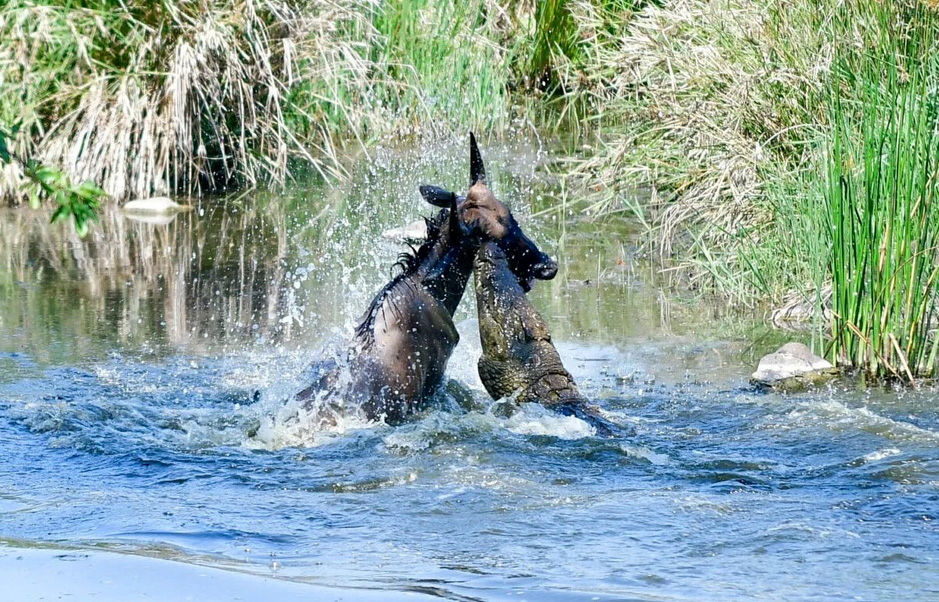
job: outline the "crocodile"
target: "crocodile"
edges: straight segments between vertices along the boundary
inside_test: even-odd
[[[511,397],[518,403],[536,402],[561,414],[577,416],[592,425],[598,434],[607,437],[623,433],[622,429],[602,416],[599,410],[581,393],[569,371],[565,368],[559,354],[552,341],[548,325],[527,297],[526,292],[511,270],[509,256],[499,245],[487,242],[478,249],[474,262],[476,300],[482,354],[478,362],[478,374],[488,393],[495,399]]]

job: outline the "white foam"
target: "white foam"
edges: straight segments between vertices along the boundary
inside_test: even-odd
[[[893,440],[912,441],[933,444],[939,443],[939,433],[904,421],[894,419],[878,414],[866,407],[852,407],[833,399],[826,400],[810,400],[802,403],[788,415],[798,424],[822,422],[832,429],[856,429],[871,432]]]
[[[896,456],[902,453],[898,448],[885,448],[868,454],[863,457],[863,460],[867,463],[876,462],[887,458]]]
[[[374,426],[379,423],[366,420],[357,413],[333,412],[325,410],[322,404],[307,405],[292,397],[273,409],[271,413],[261,414],[258,418],[260,423],[255,434],[243,441],[243,446],[250,449],[276,450],[291,447],[316,447],[334,440],[351,431]]]
[[[657,453],[646,447],[621,443],[620,446],[621,451],[629,457],[637,458],[645,460],[654,465],[665,465],[669,463],[670,459],[666,454]]]
[[[545,408],[539,404],[527,403],[520,407],[518,411],[504,421],[504,427],[516,434],[553,436],[562,439],[570,440],[588,437],[595,435],[595,429],[586,422],[574,416],[562,416]]]

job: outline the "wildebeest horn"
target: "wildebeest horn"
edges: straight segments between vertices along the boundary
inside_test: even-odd
[[[474,134],[470,131],[470,168],[471,172],[470,185],[471,186],[478,182],[481,182],[485,184],[486,179],[485,168],[477,144]]]

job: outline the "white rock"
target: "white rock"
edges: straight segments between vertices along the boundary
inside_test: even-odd
[[[810,373],[830,370],[834,367],[826,360],[812,353],[810,349],[802,343],[792,342],[782,345],[778,350],[763,357],[760,361],[757,369],[752,376],[753,380],[764,383],[771,383]]]
[[[153,198],[131,200],[122,206],[122,210],[129,213],[167,214],[190,210],[191,206],[180,205],[168,197],[151,197]]]

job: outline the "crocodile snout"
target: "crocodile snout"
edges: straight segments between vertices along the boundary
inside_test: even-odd
[[[537,264],[533,268],[533,270],[535,277],[541,280],[550,280],[556,276],[558,269],[558,265],[553,259],[548,259]]]

